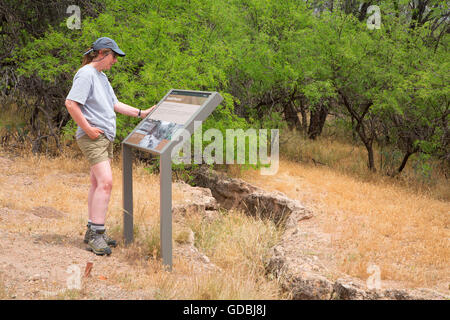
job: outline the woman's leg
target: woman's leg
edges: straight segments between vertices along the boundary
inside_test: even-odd
[[[92,168],[91,167],[90,174],[90,178],[91,184],[88,196],[88,211],[89,221],[92,221],[92,206],[93,196],[95,191],[97,187],[97,180],[95,176]]]
[[[89,212],[90,220],[95,224],[105,224],[106,215],[111,194],[112,188],[112,172],[109,159],[96,164],[91,167],[91,189],[89,192],[88,200]],[[92,182],[95,178],[95,184]]]

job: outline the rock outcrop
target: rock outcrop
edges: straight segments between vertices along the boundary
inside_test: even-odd
[[[188,215],[191,213],[199,213],[203,215],[205,219],[212,220],[216,219],[219,215],[218,210],[219,206],[215,198],[211,195],[211,190],[207,188],[197,187],[190,186],[190,185],[183,182],[178,182],[174,185],[183,195],[183,199],[180,201],[174,201],[172,211],[175,219]]]
[[[283,289],[291,293],[291,299],[300,300],[404,300],[448,300],[449,297],[436,291],[423,288],[413,290],[388,288],[384,289],[369,289],[363,281],[353,278],[347,276],[333,280],[329,278],[327,270],[316,261],[309,261],[304,253],[286,249],[282,243],[272,249],[267,265],[267,271],[273,274],[278,278]]]
[[[210,189],[213,196],[223,208],[242,210],[250,215],[273,220],[277,224],[279,224],[287,228],[297,225],[298,221],[311,218],[312,212],[308,210],[297,201],[289,198],[281,192],[269,192],[248,183],[240,179],[229,178],[216,172],[205,168],[201,168],[194,174],[194,183],[199,186]]]
[[[328,236],[317,231],[308,229],[300,224],[300,222],[313,217],[312,212],[296,201],[279,192],[269,192],[248,183],[240,179],[233,179],[212,170],[202,168],[196,172],[194,180],[195,185],[210,189],[219,206],[229,209],[235,209],[242,210],[250,215],[271,219],[282,227],[284,232],[280,242],[272,249],[266,264],[266,270],[276,276],[284,290],[289,292],[292,299],[306,300],[327,300],[331,299],[348,300],[377,300],[381,299],[396,300],[422,300],[449,299],[450,297],[429,289],[419,289],[413,290],[385,288],[381,289],[369,289],[364,281],[343,275],[337,278],[332,275],[326,262],[322,261],[319,256],[311,253],[312,249],[321,248],[328,255],[332,255],[333,249]]]
[[[219,206],[216,200],[212,195],[210,188],[194,187],[182,182],[178,182],[174,184],[174,189],[175,189],[182,194],[182,198],[177,201],[174,201],[172,211],[174,219],[177,223],[182,224],[185,217],[189,216],[191,214],[200,214],[203,218],[210,222],[220,217],[220,213],[217,211]],[[194,272],[207,272],[220,270],[220,268],[211,262],[210,259],[195,246],[195,233],[190,229],[185,226],[185,230],[188,234],[183,241],[178,241],[175,239],[176,245],[174,248],[174,255],[178,257],[182,257],[190,263]]]

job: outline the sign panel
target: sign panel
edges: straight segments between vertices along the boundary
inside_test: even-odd
[[[171,90],[157,105],[157,106],[130,134],[123,142],[138,148],[143,149],[152,153],[160,154],[167,148],[177,135],[177,131],[184,128],[190,124],[193,120],[197,120],[198,116],[210,101],[214,93],[207,92],[176,90]]]

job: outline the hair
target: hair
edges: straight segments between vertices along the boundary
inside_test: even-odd
[[[100,51],[101,51],[106,55],[108,55],[112,53],[112,50],[108,48],[104,48],[104,49],[97,50],[93,50],[83,56],[82,67],[90,63],[99,55]],[[84,52],[86,52],[92,49],[92,47],[90,47]]]

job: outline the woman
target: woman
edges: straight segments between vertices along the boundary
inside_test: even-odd
[[[154,107],[144,110],[138,109],[118,101],[106,76],[102,71],[110,69],[117,61],[117,56],[126,56],[113,39],[102,37],[94,42],[92,46],[84,55],[82,67],[75,74],[72,87],[66,99],[65,104],[71,116],[78,126],[76,134],[77,143],[90,164],[90,177],[91,185],[88,196],[88,208],[89,218],[84,242],[88,244],[88,249],[98,255],[111,254],[111,247],[116,247],[116,241],[108,237],[105,231],[105,221],[112,188],[112,181],[111,160],[113,156],[113,143],[116,132],[116,112],[126,115],[144,118]]]

